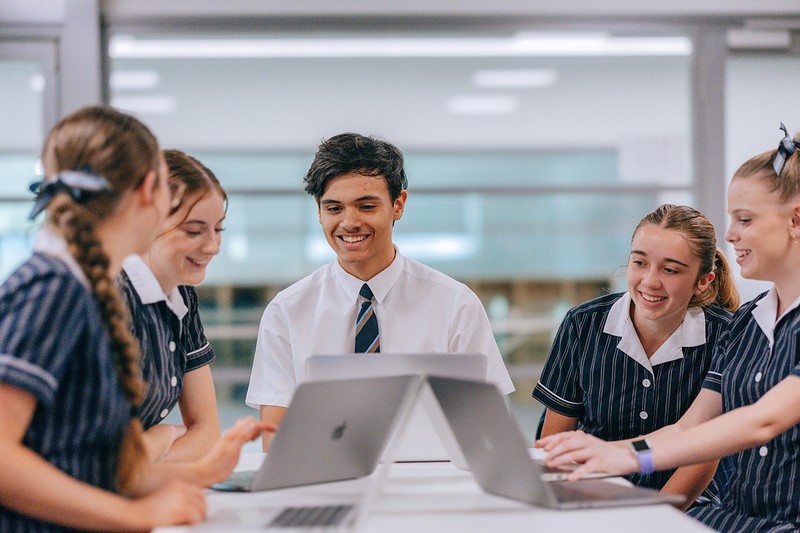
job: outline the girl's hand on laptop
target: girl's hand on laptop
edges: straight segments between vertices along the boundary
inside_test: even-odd
[[[227,431],[223,434],[222,438],[203,458],[198,461],[198,467],[202,473],[203,485],[208,486],[222,481],[229,476],[238,462],[242,446],[249,441],[256,439],[265,432],[274,432],[277,427],[259,422],[250,416],[239,420]]]
[[[568,479],[574,481],[592,472],[605,472],[618,475],[628,474],[638,472],[640,467],[637,457],[629,447],[603,441],[582,431],[571,431],[560,433],[543,438],[536,441],[536,446],[544,449],[548,453],[543,462],[547,467],[558,467],[573,463],[582,464],[568,475]]]

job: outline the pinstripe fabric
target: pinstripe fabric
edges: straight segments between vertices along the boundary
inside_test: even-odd
[[[72,477],[107,490],[113,490],[119,447],[131,415],[131,406],[126,400],[115,375],[109,341],[99,310],[91,293],[60,260],[36,253],[13,274],[0,289],[0,382],[25,390],[36,398],[36,407],[23,441],[26,446]],[[68,530],[26,518],[0,506],[0,532],[64,531]]]
[[[704,309],[706,343],[699,346],[682,348],[683,358],[654,365],[650,371],[618,348],[620,337],[603,332],[611,307],[624,295],[612,293],[582,304],[568,312],[558,331],[540,379],[531,394],[548,408],[566,416],[578,418],[577,428],[606,440],[617,440],[637,437],[677,421],[690,405],[701,388],[704,377],[711,364],[713,348],[731,315],[720,308],[712,306]],[[675,470],[641,476],[637,474],[628,477],[637,485],[658,488],[662,487]],[[713,499],[716,486],[705,495]]]
[[[146,429],[160,422],[176,405],[181,393],[185,374],[212,362],[216,356],[205,336],[199,314],[196,293],[192,287],[182,286],[178,289],[189,311],[180,321],[164,300],[145,305],[124,270],[118,280],[123,295],[131,312],[133,333],[140,342],[141,352],[140,362],[146,386],[144,399],[137,412]]]
[[[727,490],[723,496],[721,506],[707,510],[698,510],[694,516],[711,527],[721,531],[783,531],[788,529],[769,529],[791,527],[787,530],[800,530],[800,426],[795,426],[768,443],[733,455],[731,460],[735,466]],[[769,293],[765,293],[741,307],[734,316],[729,330],[720,343],[704,387],[721,393],[724,412],[754,403],[768,390],[789,375],[800,376],[800,355],[798,351],[798,337],[800,333],[800,309],[791,310],[775,325],[774,346],[770,349],[769,341],[752,315],[757,303]],[[799,406],[788,406],[794,410]]]
[[[776,521],[765,518],[747,516],[739,514],[718,506],[707,506],[689,509],[687,514],[706,525],[718,531],[728,533],[796,533],[800,528],[797,523]]]

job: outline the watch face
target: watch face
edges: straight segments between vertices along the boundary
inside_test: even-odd
[[[650,449],[645,439],[637,441],[633,441],[631,444],[635,451],[640,452],[645,451]]]

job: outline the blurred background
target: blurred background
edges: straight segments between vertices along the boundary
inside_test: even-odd
[[[508,400],[523,430],[532,437],[541,408],[530,396],[559,322],[569,307],[609,291],[625,290],[624,270],[632,231],[642,216],[663,202],[690,204],[705,212],[724,236],[726,178],[749,156],[778,146],[781,120],[793,131],[800,128],[800,109],[794,96],[800,85],[800,4],[795,0],[672,2],[657,6],[638,1],[524,0],[461,3],[450,0],[329,2],[93,0],[3,0],[0,9],[0,274],[2,280],[29,254],[36,225],[25,222],[32,198],[27,186],[39,175],[38,155],[46,131],[62,116],[83,105],[105,102],[137,115],[152,128],[164,148],[178,148],[198,157],[218,175],[230,198],[221,254],[211,262],[206,282],[198,288],[203,322],[218,357],[213,367],[223,424],[251,411],[243,403],[260,315],[275,293],[333,258],[317,222],[316,205],[302,192],[302,179],[320,140],[346,130],[385,137],[405,151],[410,187],[405,215],[394,229],[400,251],[468,284],[482,299],[517,390]],[[740,282],[746,300],[764,288],[758,283]]]

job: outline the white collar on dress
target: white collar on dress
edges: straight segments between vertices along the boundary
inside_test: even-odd
[[[367,282],[374,296],[375,301],[379,303],[384,299],[395,283],[400,276],[404,268],[404,258],[395,245],[395,257],[389,266],[369,280]],[[358,305],[358,295],[361,288],[365,282],[353,276],[345,271],[338,262],[338,260],[334,260],[334,269],[335,275],[341,287],[348,295],[352,296],[353,301]]]
[[[134,254],[127,257],[123,262],[123,268],[140,298],[142,303],[146,305],[164,301],[168,307],[176,316],[180,321],[188,313],[188,309],[177,287],[172,289],[169,295],[165,295],[157,279],[148,266],[140,256]]]
[[[67,244],[65,239],[48,226],[44,226],[37,232],[34,244],[33,251],[56,258],[63,262],[78,280],[87,287],[91,288],[88,279],[80,266],[74,257],[69,253]]]
[[[756,302],[756,307],[750,312],[762,331],[768,339],[770,347],[774,344],[774,332],[778,322],[791,311],[800,306],[800,297],[793,302],[780,317],[777,317],[778,299],[777,291],[776,291],[774,284],[769,290],[765,296]]]
[[[630,295],[626,292],[611,308],[607,317],[603,332],[610,335],[621,337],[617,347],[627,355],[652,372],[652,366],[684,358],[682,348],[698,346],[705,343],[705,314],[701,307],[690,307],[678,329],[668,338],[649,359],[646,355],[630,316],[630,310],[632,303]]]

